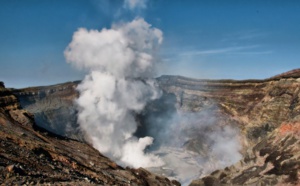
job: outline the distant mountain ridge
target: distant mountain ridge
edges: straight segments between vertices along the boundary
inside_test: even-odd
[[[300,76],[300,69],[294,69],[292,70],[291,70],[287,72],[274,76],[268,79],[274,79],[289,78],[299,78]]]

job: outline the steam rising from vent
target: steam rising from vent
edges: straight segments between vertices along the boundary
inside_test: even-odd
[[[162,95],[155,81],[151,79],[154,75],[157,62],[156,54],[157,50],[163,39],[161,30],[152,27],[140,17],[128,23],[118,24],[113,25],[111,29],[93,30],[88,30],[81,28],[74,34],[71,42],[65,51],[66,61],[81,70],[87,70],[88,74],[77,88],[80,93],[77,103],[79,108],[78,121],[81,127],[85,132],[87,137],[96,149],[112,158],[120,163],[136,167],[150,167],[161,166],[163,163],[161,159],[155,155],[144,152],[145,148],[153,143],[153,138],[149,137],[136,138],[132,135],[137,129],[137,124],[132,112],[138,113],[143,110],[147,102],[158,98]]]
[[[89,30],[82,28],[75,32],[71,42],[64,53],[68,63],[88,73],[77,89],[81,95],[76,101],[78,109],[78,121],[87,138],[94,147],[120,164],[135,167],[145,167],[159,174],[165,175],[172,179],[178,179],[183,185],[187,185],[193,179],[206,174],[218,168],[222,168],[238,161],[241,157],[239,152],[241,148],[238,137],[238,130],[230,126],[221,125],[226,116],[218,114],[217,106],[213,106],[207,110],[203,109],[197,113],[181,111],[175,106],[180,98],[168,93],[162,94],[154,78],[158,63],[157,52],[164,38],[161,30],[152,27],[140,17],[128,23],[114,24],[110,29],[94,30]],[[130,9],[144,6],[145,0],[126,0],[124,6]]]

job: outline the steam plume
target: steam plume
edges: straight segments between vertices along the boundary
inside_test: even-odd
[[[218,168],[222,168],[238,161],[241,157],[239,151],[241,147],[238,140],[238,131],[232,127],[218,125],[225,118],[221,117],[217,118],[214,111],[209,109],[196,113],[181,113],[175,108],[176,98],[171,96],[164,101],[156,99],[161,97],[162,93],[153,79],[158,61],[156,53],[163,40],[163,33],[158,29],[154,28],[140,17],[128,23],[114,24],[110,29],[92,30],[81,28],[74,34],[71,42],[65,51],[66,61],[79,69],[88,73],[77,89],[81,93],[76,102],[78,107],[78,121],[87,138],[97,150],[121,164],[136,167],[160,167],[151,169],[161,172],[179,180],[185,185],[200,175],[204,175]],[[124,7],[131,10],[146,7],[146,0],[125,0]],[[150,135],[156,138],[152,153],[145,153],[145,149],[152,144],[154,139]],[[137,131],[136,117],[141,125]],[[144,109],[149,101],[148,110]],[[137,117],[142,114],[142,119]]]
[[[157,151],[158,154],[165,154],[161,157],[166,164],[165,166],[173,170],[170,176],[180,181],[182,185],[188,185],[192,180],[206,175],[215,170],[220,169],[233,164],[240,160],[242,156],[240,153],[241,147],[238,138],[238,131],[236,128],[229,126],[220,126],[221,119],[225,119],[223,116],[218,118],[214,112],[210,110],[204,110],[197,113],[174,113],[171,117],[166,120],[162,120],[166,125],[167,123],[168,130],[164,130],[162,134],[153,135],[158,141],[162,141],[161,147]]]
[[[199,112],[193,112],[181,110],[175,107],[178,103],[175,95],[170,93],[164,93],[162,97],[147,105],[140,117],[142,125],[137,131],[137,135],[143,136],[148,135],[155,137],[155,143],[151,146],[152,152],[159,155],[165,163],[164,168],[151,168],[150,170],[157,173],[161,173],[173,179],[179,180],[182,185],[188,185],[192,180],[206,175],[217,169],[223,168],[233,164],[242,158],[240,152],[241,148],[238,128],[233,125],[228,125],[228,116],[221,113],[216,105],[212,101],[211,106],[202,108]]]
[[[154,75],[157,61],[156,52],[163,39],[162,33],[159,29],[153,28],[146,22],[141,17],[128,23],[118,24],[113,25],[111,29],[93,30],[88,30],[81,28],[74,34],[71,42],[64,53],[68,63],[70,63],[79,69],[86,70],[88,74],[77,88],[80,93],[77,103],[79,111],[78,116],[78,121],[81,127],[86,133],[88,138],[96,149],[112,158],[120,163],[136,167],[162,166],[163,162],[160,158],[152,154],[144,153],[145,148],[153,143],[153,138],[149,137],[136,138],[132,135],[137,129],[137,124],[133,115],[133,112],[137,113],[143,110],[146,103],[160,97],[161,93],[155,81],[151,79]]]

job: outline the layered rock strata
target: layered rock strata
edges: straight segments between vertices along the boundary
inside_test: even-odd
[[[235,164],[222,170],[217,170],[207,176],[198,180],[194,180],[189,186],[233,185],[300,185],[300,176],[299,172],[300,166],[300,122],[291,122],[289,123],[283,123],[280,127],[276,129],[265,138],[248,150],[243,159]]]
[[[177,76],[163,76],[158,79],[162,88],[167,92],[175,94],[177,101],[177,108],[180,110],[198,112],[206,108],[216,108],[216,113],[220,113],[227,118],[226,124],[233,124],[238,126],[242,132],[242,136],[246,137],[245,145],[256,143],[259,139],[279,126],[282,122],[290,120],[300,120],[300,70],[295,70],[290,73],[284,73],[283,75],[264,80],[245,80],[241,81],[225,80],[198,80]]]
[[[77,93],[76,88],[79,82],[70,82],[51,86],[33,87],[21,89],[13,89],[13,93],[19,99],[21,104],[23,108],[34,114],[35,121],[37,125],[51,132],[74,139],[82,141],[83,139],[83,135],[78,127],[77,121],[75,100],[78,96],[78,91]]]

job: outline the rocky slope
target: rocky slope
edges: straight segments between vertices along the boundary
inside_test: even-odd
[[[300,166],[300,122],[291,122],[289,123],[284,123],[265,138],[258,143],[247,152],[242,160],[235,164],[222,170],[218,170],[205,177],[198,180],[194,180],[189,186],[235,185],[300,185],[300,176],[299,172]]]
[[[179,183],[151,173],[142,168],[136,169],[126,168],[122,168],[90,146],[88,144],[56,135],[41,128],[36,125],[34,119],[33,115],[21,108],[17,98],[13,95],[11,91],[5,88],[1,81],[0,86],[0,179],[1,185],[47,185],[51,184],[60,185],[180,185]]]
[[[299,179],[296,175],[299,171],[298,151],[299,147],[298,137],[295,132],[284,135],[277,131],[290,130],[297,131],[297,124],[300,120],[300,68],[263,80],[245,80],[241,81],[229,80],[200,80],[176,76],[163,76],[157,79],[161,87],[165,91],[162,99],[149,104],[144,112],[136,119],[141,120],[141,126],[138,135],[143,135],[144,129],[147,130],[147,126],[142,124],[145,120],[145,114],[156,112],[155,117],[161,115],[170,115],[170,111],[188,113],[209,113],[211,118],[204,117],[199,119],[199,123],[210,121],[216,123],[215,127],[231,126],[239,129],[239,137],[242,147],[243,160],[236,165],[216,172],[204,179],[193,182],[194,185],[231,184],[235,185],[246,184],[260,184],[264,185],[283,184],[297,184]],[[45,87],[36,87],[16,90],[12,90],[21,102],[22,106],[34,114],[35,119],[38,125],[55,133],[82,140],[82,135],[77,128],[74,103],[73,101],[78,95],[75,89],[77,82],[68,83]],[[211,147],[207,143],[202,134],[215,129],[208,127],[199,132],[194,130],[190,134],[190,139],[184,142],[184,148],[205,156]],[[286,166],[284,162],[293,162],[298,166],[290,167]],[[276,144],[282,144],[282,148],[277,148]],[[249,173],[252,169],[256,173]]]
[[[18,97],[23,108],[34,114],[35,121],[37,125],[47,130],[62,136],[66,136],[70,138],[79,140],[83,140],[83,136],[78,128],[76,114],[76,110],[74,101],[78,97],[78,93],[75,89],[79,82],[70,82],[51,86],[33,87],[21,89],[13,90],[14,95]]]
[[[300,142],[299,138],[300,126],[300,117],[299,113],[300,109],[299,99],[300,93],[300,70],[298,69],[275,76],[265,80],[247,80],[243,81],[221,80],[196,80],[182,77],[166,76],[160,77],[159,82],[166,92],[176,94],[176,106],[179,110],[199,112],[204,109],[213,108],[217,118],[222,115],[223,121],[217,121],[226,125],[234,125],[239,127],[241,133],[240,135],[243,146],[243,159],[234,165],[215,171],[209,175],[201,179],[193,181],[190,185],[194,186],[199,185],[300,185]],[[194,143],[199,141],[196,137],[188,146],[192,149],[196,149]]]
[[[293,119],[298,120],[300,113],[299,95],[300,91],[300,70],[295,70],[264,80],[245,80],[241,81],[227,80],[201,80],[193,79],[177,76],[163,76],[157,79],[161,87],[166,93],[175,95],[176,99],[175,103],[177,110],[197,112],[206,109],[215,109],[215,113],[222,113],[226,118],[225,124],[232,123],[239,126],[242,131],[247,138],[255,142],[261,136],[273,130],[277,127],[284,121]],[[70,82],[68,83],[43,87],[36,87],[12,90],[19,100],[23,108],[34,114],[36,123],[43,128],[61,135],[77,138],[78,129],[74,132],[77,126],[76,121],[76,110],[74,104],[74,99],[79,95],[75,89],[79,82]]]
[[[226,117],[224,122],[227,124],[233,124],[238,126],[245,138],[243,142],[246,147],[257,142],[259,138],[264,136],[279,126],[282,122],[292,120],[300,120],[300,70],[293,70],[293,71],[265,80],[245,80],[241,81],[225,80],[198,80],[175,76],[163,76],[159,78],[160,85],[166,92],[175,94],[177,101],[176,105],[178,109],[188,111],[198,112],[206,108],[216,108],[216,113],[221,113]]]
[[[284,121],[291,120],[298,120],[300,113],[299,95],[300,91],[300,70],[295,70],[264,80],[245,80],[241,81],[227,80],[201,80],[193,79],[177,76],[163,76],[157,79],[162,89],[169,95],[174,95],[175,101],[167,104],[172,104],[179,110],[186,112],[198,112],[202,110],[213,110],[217,117],[222,114],[221,123],[239,126],[245,138],[245,145],[256,143],[259,137],[263,136],[277,127]],[[74,100],[78,95],[75,89],[78,82],[71,82],[62,84],[44,87],[36,87],[12,90],[14,94],[18,97],[23,108],[34,114],[36,122],[41,127],[58,134],[63,135],[77,139],[82,136],[77,129],[76,118],[76,110],[74,104]]]

